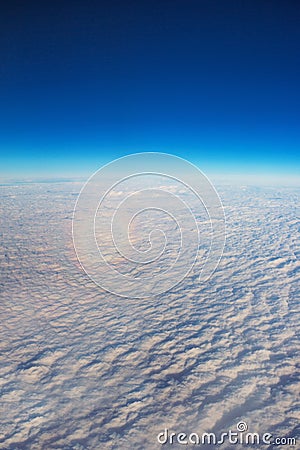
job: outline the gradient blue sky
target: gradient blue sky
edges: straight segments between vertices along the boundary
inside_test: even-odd
[[[295,174],[299,172],[300,124],[300,2],[293,0],[226,0],[90,1],[75,1],[23,2],[14,0],[1,3],[0,26],[0,77],[1,177],[52,176],[87,175],[112,159],[134,152],[145,151],[169,152],[188,159],[208,173],[242,173]]]

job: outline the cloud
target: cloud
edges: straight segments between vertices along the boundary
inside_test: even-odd
[[[1,232],[3,236],[3,251],[1,255],[1,361],[0,368],[1,412],[0,449],[149,449],[160,448],[155,436],[166,427],[176,432],[203,432],[212,430],[217,433],[236,427],[239,420],[245,420],[252,432],[270,432],[277,436],[295,436],[299,415],[297,408],[297,395],[299,391],[299,305],[297,298],[299,287],[299,238],[294,204],[300,199],[297,189],[235,188],[224,186],[220,191],[227,218],[227,238],[224,256],[218,269],[206,285],[198,283],[198,273],[192,271],[177,287],[154,298],[124,299],[105,292],[95,285],[78,266],[71,239],[71,218],[79,184],[63,183],[55,185],[4,186],[2,190]]]

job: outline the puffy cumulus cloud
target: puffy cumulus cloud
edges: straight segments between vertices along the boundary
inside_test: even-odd
[[[72,211],[80,186],[74,183],[13,186],[2,187],[0,208],[2,242],[1,263],[1,361],[0,368],[1,416],[0,449],[150,449],[161,448],[155,436],[165,428],[175,432],[225,432],[243,419],[252,432],[269,432],[277,436],[296,436],[299,419],[298,399],[299,389],[299,304],[297,298],[299,290],[299,238],[296,205],[299,201],[299,190],[219,187],[227,218],[227,241],[223,258],[218,269],[206,284],[199,284],[197,271],[193,271],[176,287],[167,293],[139,300],[121,298],[105,292],[93,283],[80,268],[72,248],[71,229]],[[178,444],[164,448],[182,448]]]

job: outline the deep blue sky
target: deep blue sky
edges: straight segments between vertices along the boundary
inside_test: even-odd
[[[88,174],[113,158],[137,151],[162,151],[176,154],[197,163],[202,170],[210,172],[242,172],[295,173],[299,171],[300,119],[300,2],[296,0],[235,0],[79,1],[7,1],[1,3],[0,24],[0,126],[1,176],[53,175]]]

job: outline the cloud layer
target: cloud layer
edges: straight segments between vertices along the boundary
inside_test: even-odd
[[[225,207],[227,222],[227,238],[224,256],[218,269],[207,284],[199,284],[196,270],[168,293],[138,300],[121,298],[105,292],[93,283],[81,269],[72,246],[71,225],[73,207],[81,185],[76,183],[1,186],[1,287],[0,440],[0,449],[151,449],[160,448],[155,436],[166,427],[173,432],[220,432],[235,428],[240,419],[246,421],[250,431],[285,436],[299,436],[299,311],[299,191],[289,188],[220,187],[219,191]]]

